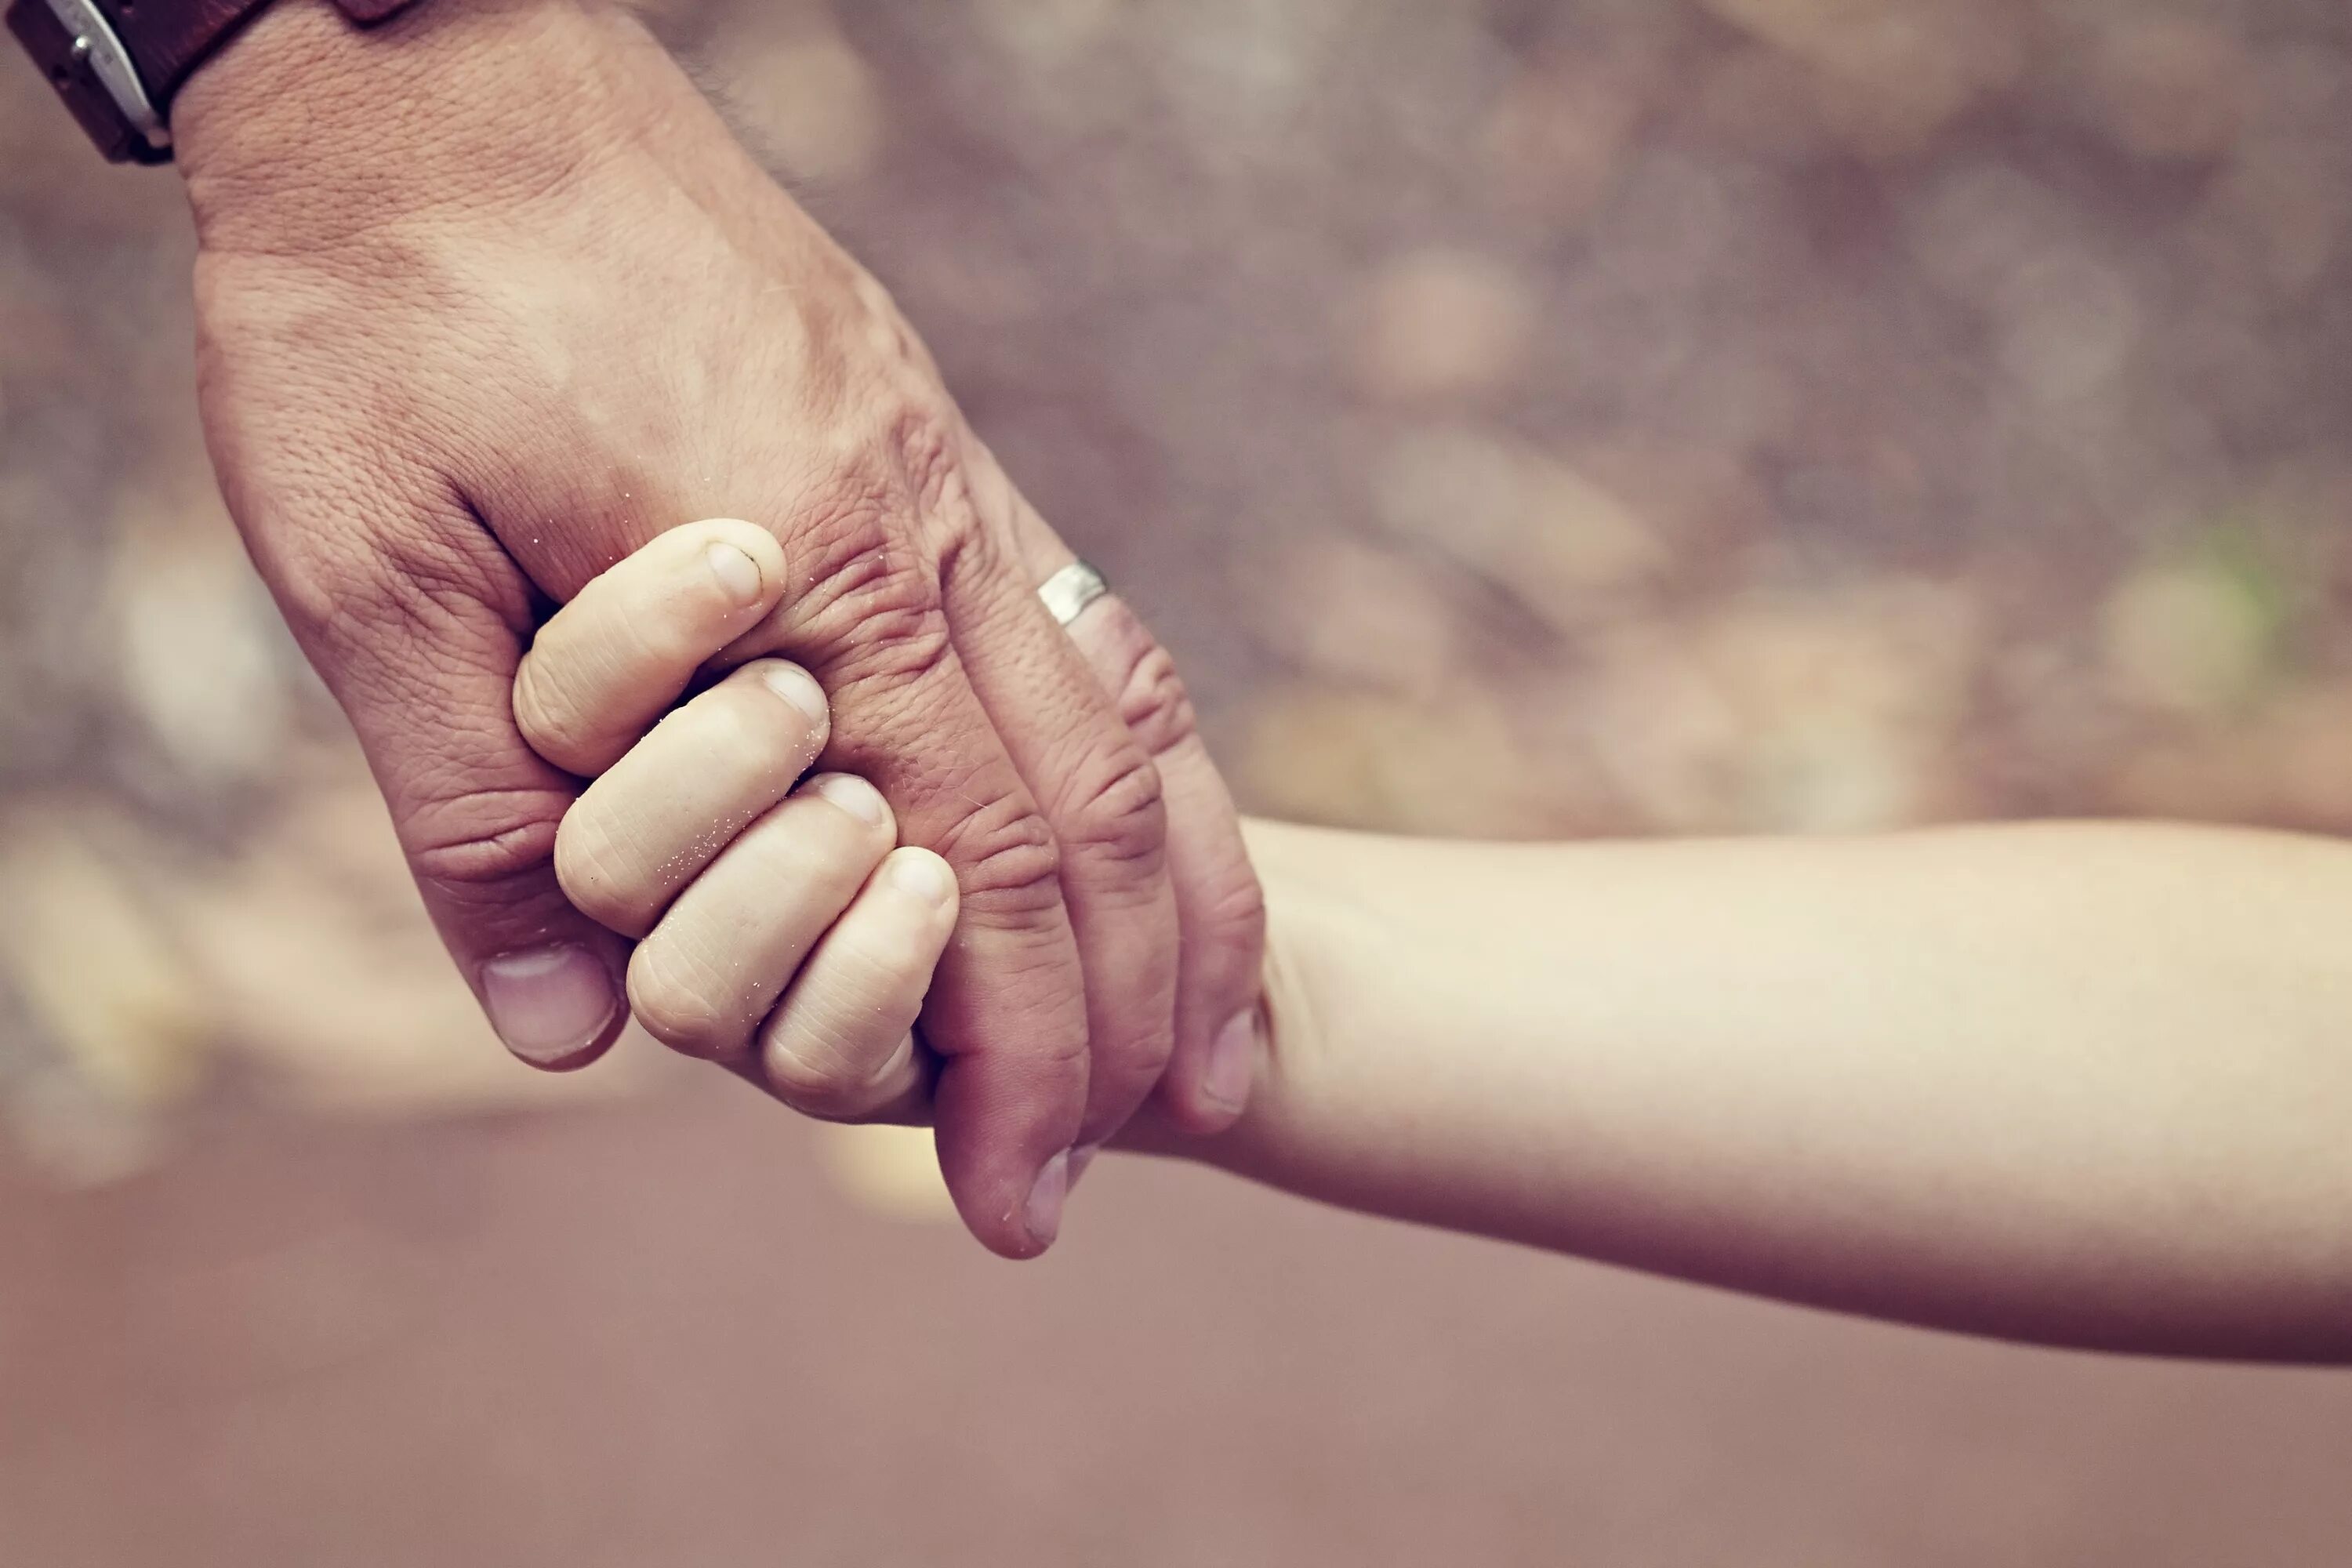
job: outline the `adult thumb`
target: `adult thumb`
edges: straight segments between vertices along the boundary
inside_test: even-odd
[[[355,728],[429,914],[501,1040],[522,1061],[551,1070],[583,1066],[604,1053],[625,1025],[625,942],[575,910],[560,889],[552,867],[557,827],[580,784],[531,752],[513,720],[512,681],[532,623],[530,583],[470,513],[443,517],[352,516],[328,529],[310,519],[294,539],[268,531],[293,550],[272,552],[252,535],[256,557],[307,653]],[[316,557],[299,542],[335,541]]]

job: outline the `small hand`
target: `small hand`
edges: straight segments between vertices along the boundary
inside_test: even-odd
[[[783,595],[783,556],[772,536],[748,523],[713,521],[667,532],[596,578],[545,626],[517,673],[514,708],[523,732],[545,757],[593,781],[564,816],[556,840],[556,872],[573,904],[636,944],[627,966],[627,995],[639,1022],[667,1046],[722,1064],[804,1112],[835,1120],[927,1119],[935,1062],[911,1031],[955,920],[958,890],[947,862],[921,847],[895,847],[895,822],[880,793],[857,775],[810,771],[828,739],[825,696],[807,670],[782,659],[756,658],[680,702],[702,667]],[[1056,1217],[1041,1214],[1030,1222],[1049,1241]]]

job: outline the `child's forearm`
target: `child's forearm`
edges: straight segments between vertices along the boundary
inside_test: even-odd
[[[2197,1354],[2341,1358],[2352,1354],[2352,846],[2249,832],[2116,825],[1990,827],[1854,840],[1492,847],[1389,839],[1265,825],[1251,838],[1273,901],[1272,1061],[1246,1121],[1210,1157],[1240,1172],[1342,1204],[1843,1310],[2042,1341]]]

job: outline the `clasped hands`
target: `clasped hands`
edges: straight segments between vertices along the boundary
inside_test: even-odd
[[[1030,1257],[1051,1242],[1071,1173],[1147,1104],[1181,1131],[1212,1132],[1239,1116],[1252,1073],[1264,910],[1233,811],[1169,657],[1115,598],[1059,627],[1035,589],[1073,557],[974,437],[892,301],[743,152],[667,55],[626,17],[539,0],[424,6],[364,34],[312,0],[292,0],[264,14],[182,92],[174,129],[196,222],[200,396],[209,447],[229,506],[296,636],[355,725],[436,925],[510,1049],[550,1068],[593,1061],[636,1006],[656,1033],[827,1115],[934,1116],[942,1171],[967,1225],[996,1252]],[[848,1020],[866,1005],[888,1040]]]

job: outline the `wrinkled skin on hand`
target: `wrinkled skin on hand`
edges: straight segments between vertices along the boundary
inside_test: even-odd
[[[824,766],[868,775],[891,801],[906,840],[938,849],[957,868],[964,910],[924,1011],[921,1034],[940,1062],[933,1104],[943,1169],[969,1226],[996,1251],[1027,1257],[1051,1241],[1066,1155],[1110,1137],[1150,1095],[1179,1127],[1212,1131],[1237,1114],[1248,1075],[1214,1047],[1255,1005],[1263,914],[1228,798],[1199,742],[1173,665],[1120,604],[1105,600],[1064,633],[1034,592],[1070,554],[976,441],[888,297],[749,159],[665,52],[629,20],[538,0],[432,3],[368,34],[309,0],[270,9],[183,91],[174,123],[200,239],[196,282],[201,403],[216,473],[254,556],[301,642],[358,729],[433,918],[511,1046],[543,1066],[574,1066],[608,1046],[622,1016],[513,974],[621,975],[627,944],[570,909],[550,869],[556,826],[579,784],[532,755],[515,731],[509,690],[517,661],[544,610],[658,531],[707,515],[754,520],[782,541],[791,581],[782,605],[730,655],[788,654],[818,675],[835,710]]]

